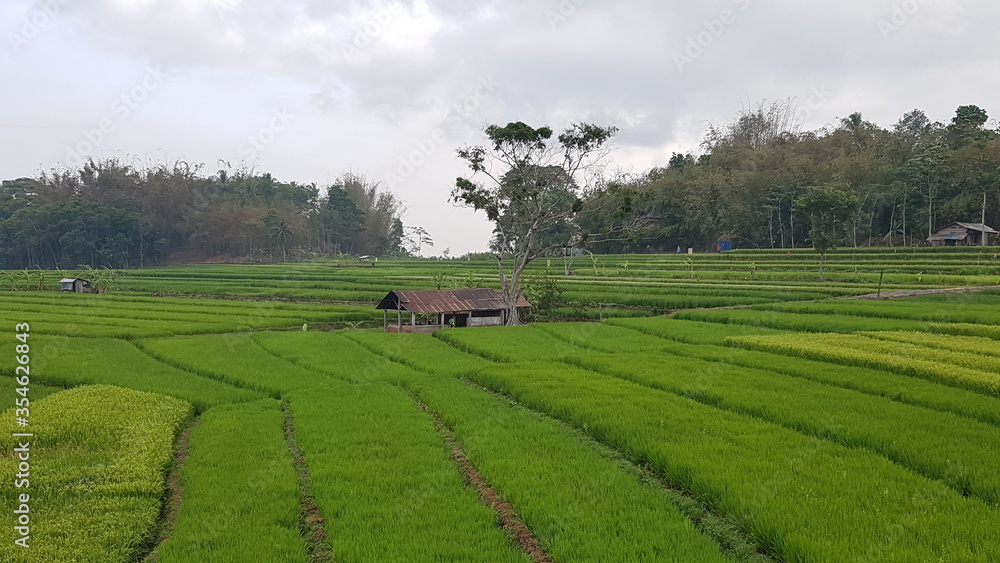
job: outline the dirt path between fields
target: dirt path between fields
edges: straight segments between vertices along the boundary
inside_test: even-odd
[[[301,502],[301,510],[300,527],[306,543],[307,556],[309,563],[329,563],[334,562],[335,558],[332,547],[328,540],[328,535],[325,525],[325,520],[315,500],[312,488],[311,477],[304,455],[297,441],[290,405],[286,401],[282,406],[284,420],[283,429],[287,446],[291,453],[299,487],[302,495]]]
[[[178,437],[174,462],[167,479],[164,502],[161,509],[160,527],[154,539],[142,551],[147,553],[138,559],[144,563],[155,563],[158,559],[158,547],[171,538],[181,504],[183,492],[180,482],[180,473],[187,461],[191,434],[200,423],[201,419],[200,415],[191,421]]]
[[[1000,286],[978,286],[974,287],[967,287],[919,290],[885,291],[880,295],[877,293],[840,298],[847,300],[882,300],[904,298],[925,295],[956,294],[954,295],[980,293],[987,290],[995,290],[1000,289]]]
[[[423,403],[404,387],[402,390],[412,397],[420,410],[431,417],[437,430],[452,453],[452,457],[466,481],[476,490],[484,503],[496,512],[501,526],[536,563],[551,563],[552,559],[546,553],[529,528],[520,520],[511,504],[507,503],[486,481],[468,459],[453,433],[436,412]]]

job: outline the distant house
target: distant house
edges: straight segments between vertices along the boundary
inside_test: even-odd
[[[506,324],[507,309],[501,293],[489,288],[438,290],[400,290],[392,291],[375,307],[384,311],[384,329],[388,332],[428,332],[449,326],[462,327],[497,326]],[[530,303],[522,297],[518,301],[518,307],[531,307]],[[394,324],[389,323],[389,312],[397,312],[397,318]],[[404,323],[404,312],[409,318]]]
[[[64,278],[60,280],[61,287],[61,291],[65,292],[80,293],[91,293],[92,291],[91,283],[89,280],[77,278]]]
[[[940,229],[930,236],[927,240],[933,247],[950,246],[982,246],[984,233],[987,238],[986,245],[990,244],[989,236],[997,236],[998,231],[988,226],[982,224],[972,223],[954,222]]]

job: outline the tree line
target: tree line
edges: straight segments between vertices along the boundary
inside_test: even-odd
[[[488,125],[484,130],[486,144],[459,148],[456,155],[468,168],[468,176],[456,178],[450,201],[482,212],[494,226],[490,249],[495,257],[509,324],[519,323],[517,300],[523,294],[526,266],[540,257],[588,252],[680,251],[684,248],[712,249],[721,238],[736,241],[736,247],[793,248],[811,246],[820,253],[819,280],[827,252],[845,243],[855,246],[922,244],[942,222],[973,221],[977,212],[982,223],[997,220],[1000,195],[1000,131],[987,127],[988,114],[977,106],[960,106],[949,124],[933,122],[919,109],[906,114],[890,129],[882,128],[855,113],[826,130],[798,132],[794,105],[789,100],[744,110],[733,123],[708,129],[701,156],[674,154],[666,165],[636,176],[622,175],[608,180],[603,173],[617,128],[577,122],[559,134],[546,126],[536,128],[522,122]]]
[[[702,145],[702,154],[674,154],[667,164],[640,174],[616,178],[583,196],[585,212],[578,215],[578,225],[584,236],[599,235],[620,220],[623,210],[643,210],[648,223],[640,236],[601,241],[597,236],[590,249],[601,252],[670,252],[677,248],[714,249],[718,239],[729,239],[741,248],[795,248],[813,246],[816,223],[830,220],[818,218],[814,201],[835,196],[844,207],[833,231],[824,223],[825,236],[851,246],[891,246],[923,244],[932,231],[955,221],[984,223],[996,228],[1000,221],[1000,131],[980,106],[960,106],[948,123],[934,122],[921,110],[909,111],[890,127],[882,127],[855,113],[830,126],[816,131],[799,131],[795,123],[795,106],[790,102],[774,102],[743,109],[731,123],[710,127]]]
[[[179,161],[171,165],[134,165],[119,159],[90,160],[78,169],[55,170],[30,178],[3,181],[0,187],[0,269],[101,267],[133,268],[173,261],[274,261],[287,259],[294,254],[328,254],[385,255],[406,253],[407,231],[402,223],[403,203],[397,196],[357,173],[344,173],[323,190],[316,185],[279,181],[269,174],[242,168],[234,170],[224,163],[216,174],[205,174],[202,166]]]

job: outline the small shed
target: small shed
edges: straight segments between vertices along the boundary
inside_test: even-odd
[[[507,308],[501,293],[489,288],[438,290],[393,290],[375,307],[384,311],[384,328],[386,332],[430,332],[448,326],[462,327],[499,326],[506,324]],[[389,324],[388,312],[397,312],[396,324]],[[530,303],[522,297],[518,299],[518,307],[531,307]],[[409,323],[404,323],[404,313],[409,315]]]
[[[64,278],[60,280],[61,291],[65,292],[80,293],[92,293],[91,281],[79,278]]]
[[[980,223],[974,223],[954,222],[938,230],[927,239],[933,247],[952,246],[983,246],[983,237],[986,236],[986,246],[990,244],[989,237],[997,235],[999,231]]]

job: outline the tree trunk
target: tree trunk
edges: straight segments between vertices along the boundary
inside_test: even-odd
[[[988,246],[987,243],[987,235],[985,223],[986,211],[987,197],[987,193],[984,191],[983,205],[982,208],[981,224],[983,228],[982,233],[981,246],[984,247]]]
[[[825,282],[824,275],[824,270],[825,252],[823,252],[822,254],[821,252],[821,257],[819,267],[819,279],[821,282]]]
[[[520,281],[522,273],[531,260],[530,258],[519,259],[515,254],[513,261],[512,274],[508,277],[505,272],[502,253],[497,254],[499,272],[503,296],[506,307],[506,317],[504,320],[506,326],[518,326],[522,324],[518,315],[517,308],[518,299],[521,294]]]
[[[904,248],[907,244],[906,242],[907,224],[906,214],[907,202],[907,195],[904,191],[903,203],[902,216],[902,230],[903,244]]]
[[[927,235],[929,239],[933,234],[933,194],[930,182],[928,179],[928,235]]]
[[[895,218],[896,206],[897,208],[895,197],[893,203],[891,210],[889,225],[889,248],[894,246],[893,242],[894,230]]]
[[[777,212],[779,225],[779,232],[780,236],[781,244],[780,248],[785,249],[785,241],[784,230],[781,206],[781,202],[780,200]],[[772,242],[772,249],[773,247],[773,240]]]
[[[773,235],[773,223],[774,211],[772,208],[769,214],[769,233],[770,245],[773,250],[774,244],[775,241]]]
[[[790,206],[790,230],[791,246],[793,250],[795,248],[794,219],[794,212]]]

